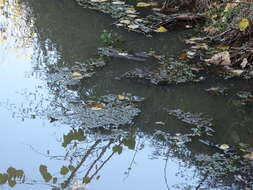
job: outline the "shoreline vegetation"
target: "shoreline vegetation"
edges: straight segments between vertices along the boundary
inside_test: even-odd
[[[187,0],[175,2],[177,1],[166,0],[165,2],[149,1],[139,1],[135,3],[119,0],[75,0],[83,7],[98,11],[109,15],[114,19],[113,24],[120,28],[146,35],[147,37],[151,37],[160,33],[165,33],[174,28],[183,28],[189,31],[191,38],[185,39],[185,43],[188,44],[188,49],[181,52],[176,56],[170,57],[159,55],[153,52],[154,57],[158,58],[158,62],[166,65],[162,68],[175,67],[177,68],[178,62],[183,63],[187,63],[187,68],[190,64],[191,72],[195,75],[202,71],[210,75],[214,75],[226,79],[237,77],[248,79],[253,78],[253,42],[252,38],[253,32],[252,22],[253,16],[253,3],[251,0],[245,1],[238,0],[232,1],[223,1],[197,0],[191,1]],[[165,69],[165,74],[170,75],[170,69]],[[197,81],[190,78],[190,80],[182,80],[185,82]],[[171,81],[169,76],[165,76],[166,81]],[[112,47],[117,48],[116,44],[110,44]],[[183,75],[189,75],[189,72],[183,72]],[[180,77],[182,74],[182,70],[179,70]],[[164,76],[159,76],[160,78],[164,78]],[[151,75],[157,75],[152,73]],[[181,83],[174,80],[177,83]]]

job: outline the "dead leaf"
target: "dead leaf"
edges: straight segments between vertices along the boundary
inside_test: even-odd
[[[225,51],[230,49],[230,46],[223,45],[220,45],[216,46],[217,51],[218,50]]]
[[[128,98],[122,95],[119,95],[117,96],[119,100],[124,100]]]
[[[229,66],[231,65],[230,55],[228,51],[225,51],[218,53],[214,55],[209,59],[204,60],[207,62],[207,63],[216,65]]]
[[[93,110],[100,110],[105,108],[105,104],[101,103],[93,103],[86,105],[91,108]]]
[[[214,33],[218,32],[218,28],[211,26],[206,27],[204,28],[204,32],[205,32],[209,34],[216,34]]]
[[[130,29],[134,29],[132,30],[139,28],[139,27],[140,26],[136,25],[132,24],[134,25],[128,25],[129,30]]]
[[[228,12],[229,10],[234,8],[237,4],[235,3],[227,3],[226,8],[225,6],[224,12]]]
[[[161,33],[169,31],[165,28],[166,27],[161,26],[160,27],[155,30],[155,31]]]
[[[79,80],[83,78],[82,74],[80,72],[76,71],[72,73],[72,79],[77,80]]]
[[[124,5],[126,3],[122,1],[113,1],[112,4],[117,5]]]
[[[235,76],[239,76],[237,77],[241,76],[241,75],[244,71],[245,70],[236,69],[232,69],[228,71]]]
[[[249,153],[251,154],[247,154],[243,156],[244,158],[249,160],[253,160],[253,152]]]
[[[242,18],[239,24],[239,27],[240,31],[245,31],[249,25],[249,20],[247,18],[243,18],[243,20]]]
[[[136,7],[148,7],[152,5],[150,3],[140,2],[138,3],[137,3]]]
[[[183,60],[184,60],[188,58],[188,54],[185,52],[181,53],[178,57],[178,59]]]
[[[128,25],[131,23],[130,20],[120,20],[120,23]]]
[[[242,69],[243,67],[243,69],[247,66],[248,62],[247,58],[244,58],[241,64],[240,65]]]
[[[131,18],[135,18],[139,16],[138,15],[132,14],[128,14],[127,16]]]
[[[222,150],[226,150],[230,148],[229,145],[225,144],[222,144],[218,147]]]

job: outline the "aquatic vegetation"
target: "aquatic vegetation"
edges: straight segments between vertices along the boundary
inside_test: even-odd
[[[105,45],[109,46],[113,46],[114,47],[120,45],[124,42],[123,36],[120,35],[116,33],[110,32],[105,30],[101,33],[100,38],[101,40]]]
[[[124,77],[129,78],[145,79],[150,81],[151,83],[156,84],[165,85],[172,84],[176,84],[190,82],[198,82],[204,79],[204,78],[195,74],[191,67],[191,66],[188,65],[183,63],[176,62],[172,62],[170,63],[166,63],[158,64],[154,66],[147,69],[136,69],[128,72],[123,75]]]

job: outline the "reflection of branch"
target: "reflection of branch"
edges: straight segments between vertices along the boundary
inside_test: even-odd
[[[169,190],[170,189],[168,184],[167,173],[167,167],[169,155],[167,155],[164,168],[164,178],[166,185],[167,189]],[[168,150],[168,152],[169,152],[169,151]],[[167,152],[167,154],[168,154],[168,153]]]
[[[73,178],[78,170],[83,164],[91,153],[94,148],[101,142],[101,140],[97,140],[90,148],[86,153],[79,164],[78,165],[72,172],[68,179],[62,184],[63,188],[66,188],[69,184],[70,182]]]
[[[106,151],[109,146],[113,143],[113,140],[111,139],[108,144],[104,147],[99,155],[96,160],[93,161],[93,162],[87,171],[84,177],[85,179],[89,174],[89,173],[97,162],[98,161],[99,161]]]
[[[91,181],[94,177],[103,167],[111,158],[115,153],[116,152],[112,152],[110,155],[101,165],[94,173],[95,174],[91,175],[90,179]],[[120,142],[119,146],[123,143],[121,142]]]
[[[111,154],[101,165],[94,173],[90,178],[91,181],[92,179],[102,168],[110,159],[115,153],[116,152],[112,152]]]
[[[207,178],[208,176],[208,172],[206,172],[204,178],[203,178],[195,189],[195,190],[199,190],[201,186]]]
[[[136,148],[132,159],[130,164],[128,168],[132,168],[133,163],[134,165],[136,155],[137,155],[139,145],[139,141],[136,147],[138,148]],[[128,171],[126,177],[123,179],[125,180],[129,177],[130,171]]]

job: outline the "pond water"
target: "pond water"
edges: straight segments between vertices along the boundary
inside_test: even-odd
[[[205,176],[210,174],[202,171],[202,167],[196,159],[197,155],[209,155],[213,153],[213,148],[204,145],[194,138],[188,146],[175,146],[164,139],[156,136],[157,132],[174,135],[183,134],[189,131],[189,126],[168,115],[167,109],[180,109],[187,112],[198,113],[204,113],[213,119],[213,128],[216,132],[212,139],[215,143],[234,145],[242,142],[253,146],[252,113],[251,107],[241,107],[235,106],[236,102],[232,96],[216,96],[208,94],[205,89],[215,86],[222,86],[236,91],[243,90],[251,91],[251,81],[230,80],[225,82],[213,78],[200,83],[164,86],[156,86],[143,82],[125,79],[117,80],[115,79],[131,69],[147,67],[155,63],[153,59],[142,62],[121,59],[108,59],[105,67],[96,69],[93,77],[82,79],[78,85],[63,85],[61,80],[55,81],[55,67],[59,70],[65,70],[96,56],[98,48],[103,46],[100,39],[101,32],[105,29],[114,31],[122,35],[126,41],[125,46],[133,52],[139,52],[152,50],[164,54],[178,54],[185,48],[182,38],[189,32],[173,29],[166,33],[149,38],[139,34],[124,31],[111,25],[113,19],[97,12],[81,8],[74,1],[66,0],[0,0],[0,7],[0,115],[1,119],[0,132],[0,150],[1,154],[0,173],[0,189],[37,190],[56,189],[62,186],[68,189],[86,189],[95,190],[108,189],[112,190],[147,189],[240,189],[240,185],[232,181],[232,177],[213,177],[207,181]],[[103,108],[95,107],[89,111],[81,109],[80,104],[91,99],[102,97],[109,94],[119,95],[124,93],[128,93],[145,98],[144,101],[132,104],[125,110],[118,110],[117,104],[112,112],[108,107],[108,112],[102,112]],[[85,122],[97,125],[106,121],[112,114],[112,120],[124,125],[119,128],[105,130],[88,126]],[[133,113],[141,111],[136,118]],[[101,111],[100,115],[94,114]],[[6,179],[5,173],[9,175]]]

